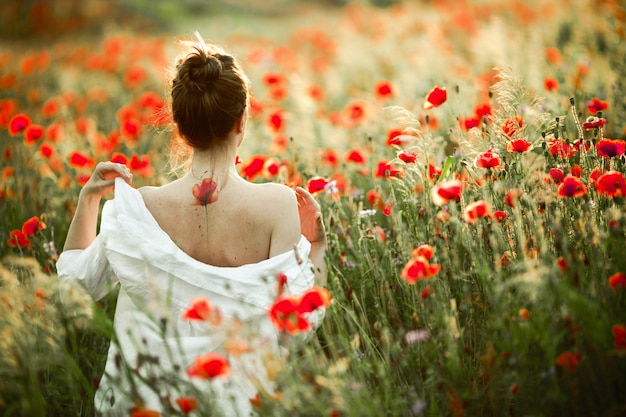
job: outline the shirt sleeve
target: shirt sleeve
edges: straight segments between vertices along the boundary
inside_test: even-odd
[[[85,249],[74,249],[63,251],[58,259],[56,267],[59,279],[64,280],[70,280],[82,284],[96,301],[102,298],[118,283],[118,279],[111,267],[104,253],[104,246],[102,237],[100,235]]]

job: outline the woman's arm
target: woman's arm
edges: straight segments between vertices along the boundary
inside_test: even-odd
[[[326,236],[320,206],[310,193],[299,186],[296,191],[301,227],[301,232],[311,244],[310,258],[315,270],[315,284],[321,286],[325,286],[327,279],[327,269],[325,261],[326,241]]]
[[[101,162],[96,167],[90,179],[81,190],[78,201],[76,211],[70,225],[64,247],[64,250],[78,249],[85,249],[93,242],[96,237],[98,213],[100,200],[104,195],[113,190],[115,177],[122,177],[126,182],[130,183],[132,176],[129,169],[125,165],[111,162]]]

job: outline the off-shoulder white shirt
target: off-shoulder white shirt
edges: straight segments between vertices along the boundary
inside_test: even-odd
[[[314,285],[313,267],[309,258],[310,244],[303,235],[293,250],[260,262],[236,267],[218,267],[199,262],[182,251],[160,227],[146,206],[140,193],[122,180],[116,179],[114,199],[106,202],[103,208],[99,233],[90,246],[83,250],[67,250],[61,254],[57,264],[58,277],[82,283],[96,301],[101,299],[116,285],[120,285],[113,325],[120,343],[111,343],[104,373],[95,397],[96,409],[106,416],[128,415],[135,402],[127,396],[130,385],[118,367],[121,353],[131,367],[136,367],[139,353],[158,359],[158,364],[152,369],[172,370],[174,365],[180,367],[176,374],[185,379],[184,369],[199,355],[214,351],[226,355],[231,363],[231,375],[212,382],[211,386],[225,415],[244,416],[251,414],[250,398],[255,396],[258,384],[271,391],[271,384],[266,375],[265,355],[269,352],[278,354],[278,336],[266,313],[277,295],[276,275],[281,272],[287,276],[287,292],[298,294]],[[192,299],[203,295],[220,311],[224,319],[220,327],[180,318]],[[225,345],[234,338],[244,339],[252,351],[237,357],[231,355]],[[162,410],[157,395],[139,382],[139,389],[147,408]],[[139,369],[141,375],[148,376],[153,365],[144,360]],[[157,387],[165,392],[173,387],[163,383]],[[172,401],[184,392],[169,392]],[[195,388],[202,385],[193,381]]]

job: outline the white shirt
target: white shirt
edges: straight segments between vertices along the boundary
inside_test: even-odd
[[[179,377],[174,380],[186,380],[184,369],[200,354],[217,352],[227,356],[232,366],[229,377],[217,379],[210,385],[226,415],[245,416],[251,413],[249,399],[255,396],[258,382],[271,392],[272,385],[265,372],[264,354],[279,355],[277,334],[266,313],[278,294],[276,276],[279,272],[287,275],[287,292],[298,294],[314,285],[313,267],[309,258],[310,244],[303,235],[293,250],[260,262],[236,267],[216,267],[197,261],[182,251],[160,227],[146,206],[140,193],[119,178],[115,184],[115,198],[105,203],[102,213],[100,231],[93,243],[85,250],[67,250],[62,253],[57,264],[58,277],[82,283],[96,300],[102,299],[118,282],[120,287],[113,325],[120,343],[111,343],[104,374],[96,394],[96,409],[108,416],[127,415],[136,402],[126,396],[131,386],[116,364],[121,352],[131,369],[137,366],[138,352],[159,361],[154,367],[144,360],[139,369],[142,376],[175,372]],[[224,319],[221,326],[212,326],[206,323],[184,320],[180,317],[192,299],[203,295],[220,311]],[[166,381],[157,385],[164,395],[168,390],[172,405],[178,396],[194,396],[193,389],[206,390],[205,382],[193,380],[191,384],[183,383],[178,389],[175,383]],[[162,410],[158,395],[139,382],[139,389],[146,408]],[[245,340],[252,352],[237,357],[231,356],[225,346],[234,338]],[[181,369],[172,370],[175,364]],[[116,402],[111,405],[112,395]]]

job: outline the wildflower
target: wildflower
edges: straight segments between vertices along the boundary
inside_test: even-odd
[[[557,91],[559,87],[559,83],[557,79],[550,77],[548,77],[544,79],[544,86],[545,90],[550,91]]]
[[[428,178],[431,180],[437,179],[441,174],[442,172],[442,170],[436,167],[434,164],[430,163],[428,165]]]
[[[582,180],[573,176],[569,175],[563,181],[559,187],[557,193],[558,197],[580,197],[586,194],[587,192],[586,188]]]
[[[224,377],[228,375],[230,370],[230,365],[227,359],[221,355],[216,353],[207,353],[196,358],[190,366],[186,368],[187,375],[191,377],[196,377],[202,379],[212,379],[218,377]]]
[[[614,345],[616,350],[622,351],[626,351],[626,324],[616,324],[612,326],[612,331],[614,338]]]
[[[54,150],[51,145],[47,143],[44,143],[40,145],[39,149],[39,153],[45,158],[51,158],[54,153]]]
[[[22,227],[22,234],[27,237],[34,236],[37,232],[46,228],[46,224],[41,221],[39,217],[35,216],[25,221]]]
[[[401,171],[398,169],[393,167],[389,162],[385,161],[380,161],[377,166],[377,168],[375,176],[378,178],[393,177],[401,175]]]
[[[390,147],[396,145],[401,145],[403,141],[402,141],[401,137],[403,133],[403,129],[390,129],[387,133],[387,139],[386,144]]]
[[[395,86],[391,82],[384,80],[377,82],[374,89],[375,95],[377,99],[382,101],[387,99],[392,98],[396,95]]]
[[[26,146],[30,146],[39,140],[44,136],[44,130],[42,126],[33,124],[31,124],[24,129],[24,139]]]
[[[519,310],[519,315],[521,319],[526,320],[530,319],[531,315],[530,311],[528,309],[524,308],[523,308]]]
[[[582,169],[579,164],[575,164],[570,167],[570,174],[575,177],[580,178],[581,178],[582,174]]]
[[[427,280],[440,272],[440,264],[430,264],[428,259],[425,257],[417,254],[411,257],[402,270],[400,276],[403,279],[410,285],[412,285],[419,280]]]
[[[508,217],[506,212],[499,210],[492,212],[492,217],[499,223],[500,223],[506,219]]]
[[[622,289],[626,289],[626,274],[625,274],[621,272],[618,272],[614,274],[608,279],[608,282],[610,286],[613,290],[617,291],[619,286],[623,287],[622,288]]]
[[[459,201],[461,197],[462,187],[461,181],[454,179],[446,181],[437,184],[431,188],[431,196],[433,203],[438,206],[442,206],[446,204],[450,201]]]
[[[565,258],[561,256],[562,257],[557,258],[557,266],[558,266],[561,273],[567,273],[569,269],[569,265]]]
[[[498,154],[494,151],[490,149],[478,155],[477,156],[474,161],[474,165],[479,168],[494,168],[500,166],[500,159]]]
[[[25,130],[32,122],[30,118],[25,114],[21,113],[12,117],[9,123],[8,131],[11,136],[15,136]]]
[[[606,110],[609,106],[607,102],[603,101],[596,97],[593,98],[593,99],[588,102],[587,103],[587,108],[590,113],[594,115],[598,112]]]
[[[508,137],[513,138],[518,131],[520,131],[524,124],[521,115],[516,115],[515,117],[506,119],[500,126],[503,131]]]
[[[357,149],[351,149],[346,153],[345,158],[346,162],[350,162],[358,164],[362,164],[366,161],[365,157],[361,151]]]
[[[507,151],[517,153],[524,153],[528,152],[533,149],[533,144],[525,139],[515,139],[517,140],[513,140],[507,144]]]
[[[460,126],[465,130],[470,130],[470,129],[478,127],[480,124],[480,120],[482,120],[478,117],[470,116],[469,117],[461,118],[459,121]]]
[[[411,252],[411,256],[415,257],[420,256],[424,257],[426,260],[430,260],[434,254],[434,249],[431,245],[427,244],[422,244]]]
[[[139,85],[146,79],[148,75],[146,70],[142,66],[134,65],[129,68],[125,74],[124,79],[124,83],[126,87],[131,88]]]
[[[423,108],[427,110],[437,107],[444,103],[447,99],[447,92],[445,87],[441,88],[435,84],[435,87],[427,94]]]
[[[427,299],[433,291],[433,287],[431,286],[426,286],[422,291],[420,295],[421,299]]]
[[[418,155],[415,153],[411,151],[405,150],[401,150],[397,155],[399,159],[406,163],[414,163],[417,159]]]
[[[551,168],[549,172],[549,175],[556,184],[561,184],[565,178],[564,173],[561,169],[557,168]]]
[[[490,216],[491,210],[491,206],[487,201],[483,200],[479,200],[472,203],[467,206],[464,211],[464,220],[469,223],[473,223],[477,221],[481,218]]]
[[[583,129],[588,130],[590,130],[598,128],[602,128],[604,127],[606,123],[606,119],[593,116],[589,116],[586,120],[582,125]]]
[[[323,191],[328,183],[328,180],[322,177],[317,176],[310,179],[309,180],[307,184],[307,190],[312,194],[314,194],[320,191]]]
[[[197,401],[195,397],[180,397],[176,399],[176,403],[181,410],[183,414],[188,414],[192,411],[196,410],[197,408]]]
[[[17,247],[22,248],[27,246],[31,243],[27,236],[24,235],[22,231],[18,230],[12,230],[9,235],[9,240],[8,238],[7,244],[12,247]]]
[[[196,200],[193,205],[199,205],[206,206],[213,203],[217,201],[218,197],[217,188],[217,183],[210,178],[204,178],[201,183],[194,184],[192,188],[192,193]]]
[[[283,85],[287,82],[287,78],[284,74],[275,72],[268,72],[264,74],[263,74],[262,78],[261,78],[264,85],[268,86]]]
[[[566,141],[558,139],[550,139],[547,144],[549,149],[550,154],[554,156],[558,156],[562,158],[567,159],[571,158],[575,153],[575,148],[567,143]]]
[[[624,178],[622,173],[617,171],[609,171],[599,176],[595,182],[596,187],[599,193],[599,194],[614,197],[622,197],[626,196],[626,181]]]
[[[360,124],[366,119],[367,113],[367,108],[365,103],[360,101],[357,101],[350,103],[344,108],[343,113],[345,117],[346,122],[348,126],[355,126]]]
[[[246,178],[251,181],[259,174],[262,172],[265,162],[269,157],[265,155],[253,155],[243,163],[241,169],[242,175]]]
[[[135,407],[131,412],[130,417],[160,417],[161,413],[157,411],[143,408],[144,407]]]
[[[284,131],[286,124],[283,110],[278,110],[268,115],[267,121],[267,126],[273,131],[275,132]]]
[[[547,47],[545,53],[547,61],[554,65],[558,65],[562,60],[562,57],[560,52],[557,48],[553,47]]]
[[[69,163],[71,167],[78,168],[92,168],[95,164],[95,160],[83,153],[78,151],[72,151],[69,156]]]
[[[608,157],[612,157],[624,154],[626,145],[626,141],[622,140],[602,139],[596,145],[597,150],[599,156]]]
[[[191,300],[190,305],[187,309],[183,311],[182,318],[186,320],[199,320],[206,321],[216,326],[221,323],[221,315],[218,309],[215,308],[206,297],[198,297]]]
[[[270,157],[265,161],[262,172],[264,178],[271,179],[277,175],[282,164],[279,159],[274,157]]]
[[[336,167],[339,161],[336,151],[335,151],[331,149],[326,149],[325,151],[324,149],[321,159],[322,161],[332,167]]]
[[[326,289],[322,287],[315,286],[305,291],[300,297],[298,305],[298,311],[303,314],[306,313],[310,313],[320,308],[329,308],[331,300],[331,296],[330,292]]]
[[[292,334],[308,331],[311,326],[304,315],[299,310],[299,298],[289,295],[282,295],[272,305],[268,313],[271,321],[276,329]]]
[[[559,355],[556,359],[556,364],[564,369],[568,371],[572,371],[576,369],[578,365],[581,360],[581,354],[577,352],[567,351]]]

